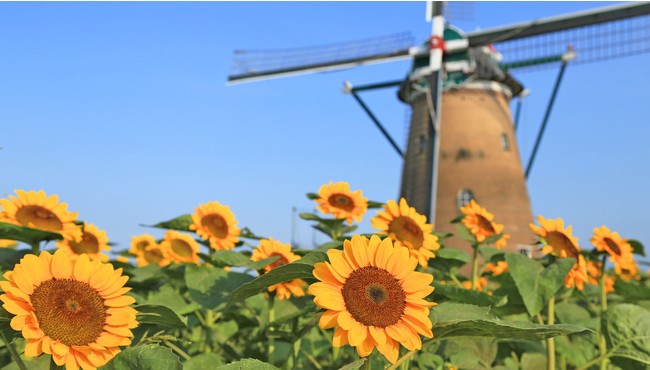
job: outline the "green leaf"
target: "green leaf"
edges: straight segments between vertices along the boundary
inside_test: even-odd
[[[641,286],[639,282],[635,281],[627,282],[620,280],[616,280],[614,284],[614,288],[616,293],[624,297],[630,301],[645,300],[650,299],[650,289],[647,287]]]
[[[186,231],[190,231],[189,227],[193,222],[190,214],[186,214],[172,219],[167,221],[161,222],[154,225],[150,225],[150,227],[155,227],[159,228],[177,230]]]
[[[313,251],[304,256],[300,259],[294,262],[297,263],[308,264],[313,266],[315,264],[319,262],[328,261],[328,258],[326,253],[322,251]]]
[[[487,293],[474,290],[470,290],[454,285],[441,284],[435,281],[431,284],[435,287],[434,294],[437,295],[442,295],[454,301],[481,306],[501,306],[507,304],[507,296],[492,296],[487,294]]]
[[[150,305],[158,305],[165,306],[173,310],[177,315],[183,315],[194,311],[201,307],[196,302],[188,303],[184,297],[173,287],[169,284],[162,285],[159,290],[150,290],[146,300],[144,303]]]
[[[326,261],[327,257],[326,253],[319,251],[315,251],[306,255],[300,259],[292,263],[280,266],[259,277],[254,280],[242,285],[233,292],[230,298],[230,303],[235,303],[262,292],[272,285],[296,279],[313,279],[313,265],[318,262]]]
[[[466,216],[463,214],[460,215],[451,220],[450,223],[458,223],[462,221],[462,219]]]
[[[532,323],[525,321],[518,322],[512,321],[503,321],[496,319],[485,319],[481,320],[476,320],[458,321],[442,323],[437,323],[432,329],[435,338],[439,339],[463,336],[476,336],[538,341],[557,336],[578,333],[588,330],[587,328],[577,325],[568,324],[542,325]]]
[[[4,307],[0,306],[0,330],[6,339],[11,342],[16,338],[21,337],[21,332],[13,330],[10,325],[11,320],[14,318],[14,315],[5,310]],[[2,340],[0,340],[0,345],[2,345]]]
[[[607,339],[607,348],[612,350],[612,356],[626,358],[646,364],[650,364],[650,312],[642,307],[630,304],[620,304],[610,308],[604,315],[603,320],[603,331]]]
[[[344,242],[339,240],[335,240],[333,241],[327,242],[321,245],[317,248],[317,250],[324,251],[335,248],[336,249],[342,249],[343,243]]]
[[[212,370],[216,366],[225,364],[222,356],[216,353],[203,353],[193,357],[187,361],[183,365],[183,370]]]
[[[432,308],[430,315],[431,320],[434,325],[439,322],[443,323],[447,322],[485,319],[490,318],[490,307],[484,307],[468,304],[449,302],[444,302]]]
[[[539,353],[529,353],[527,352],[522,355],[521,360],[521,368],[524,370],[547,370],[547,359],[546,355]]]
[[[310,213],[301,213],[300,212],[299,217],[305,220],[320,220],[320,219],[317,215]]]
[[[479,248],[479,252],[482,256],[486,262],[495,262],[493,259],[501,257],[502,259],[505,252],[506,251],[489,246],[482,246],[480,247]]]
[[[464,336],[475,336],[518,339],[522,340],[541,340],[551,337],[582,332],[589,329],[576,325],[563,324],[553,325],[540,325],[531,323],[527,321],[504,321],[491,317],[489,308],[471,305],[445,302],[431,309],[430,317],[433,325],[432,330],[436,339]]]
[[[497,341],[493,338],[455,338],[447,341],[447,345],[445,346],[444,353],[452,362],[460,368],[483,369],[491,369],[497,354]]]
[[[628,240],[628,243],[632,246],[633,250],[632,253],[635,254],[642,256],[646,256],[643,244],[640,242],[636,240]]]
[[[316,193],[307,193],[306,195],[308,199],[313,200],[320,199],[320,196]]]
[[[566,302],[562,302],[555,305],[555,313],[560,323],[568,323],[577,324],[588,327],[591,329],[597,329],[596,324],[597,324],[586,309],[575,303]]]
[[[229,364],[220,366],[212,369],[219,370],[279,370],[278,368],[270,364],[256,359],[248,358],[233,362]]]
[[[214,264],[220,267],[228,266],[235,267],[244,267],[256,270],[264,267],[279,259],[279,256],[275,256],[258,261],[251,261],[250,256],[245,255],[240,252],[231,250],[219,250],[212,253],[211,259]]]
[[[201,266],[187,265],[185,272],[185,279],[191,299],[208,309],[215,309],[220,305],[228,302],[230,297],[230,293],[239,289],[244,285],[255,278],[248,274],[229,271],[208,265]]]
[[[566,336],[556,338],[556,350],[567,359],[567,363],[575,367],[579,367],[585,364],[594,358],[598,356],[598,349],[595,340],[595,335],[577,334],[578,335]]]
[[[13,270],[15,266],[20,260],[23,257],[27,254],[31,253],[31,250],[16,250],[12,249],[2,248],[0,251],[0,265],[3,270]]]
[[[137,319],[140,324],[151,324],[170,329],[183,329],[187,327],[185,318],[181,319],[174,311],[167,307],[159,305],[154,305],[146,304],[136,306],[135,308],[138,312]]]
[[[455,225],[457,232],[457,236],[470,243],[477,246],[478,242],[475,237],[464,224],[460,223],[456,223]]]
[[[509,271],[523,300],[529,315],[534,316],[542,310],[553,296],[561,289],[564,284],[565,277],[572,268],[576,260],[573,258],[562,258],[558,259],[546,269],[540,262],[520,254],[512,253],[506,253],[505,258],[509,267]]]
[[[436,369],[441,368],[445,360],[441,356],[431,353],[422,351],[417,354],[417,364],[419,369]]]
[[[32,245],[37,244],[44,241],[60,240],[64,238],[60,234],[44,230],[20,226],[2,222],[0,222],[0,239],[4,239],[20,241]]]
[[[358,225],[353,225],[349,226],[341,226],[339,230],[341,233],[342,234],[347,234],[351,233],[357,229],[358,227]]]
[[[131,369],[148,370],[181,370],[183,367],[177,356],[173,354],[170,348],[157,345],[142,345],[128,348],[121,352],[114,358],[101,368],[103,370],[127,370]]]
[[[466,252],[462,250],[456,249],[446,248],[442,248],[435,252],[436,258],[439,258],[447,260],[454,260],[462,263],[463,265],[470,262],[470,255]]]
[[[481,244],[485,245],[489,245],[494,243],[500,239],[502,239],[501,238],[503,234],[494,234],[484,240]]]
[[[365,359],[361,359],[341,367],[339,370],[354,370],[358,369],[362,366],[364,365],[367,360]]]

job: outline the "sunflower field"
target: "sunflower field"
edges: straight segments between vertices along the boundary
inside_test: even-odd
[[[311,250],[293,249],[291,245],[241,227],[230,207],[214,200],[197,206],[188,213],[150,226],[165,230],[161,240],[147,233],[132,236],[130,250],[113,250],[105,231],[68,210],[68,205],[43,191],[18,190],[0,201],[0,301],[0,369],[224,369],[497,369],[501,370],[574,369],[650,369],[650,276],[639,268],[635,256],[644,256],[643,245],[602,226],[594,228],[590,249],[583,249],[564,220],[540,217],[530,226],[539,247],[532,257],[506,251],[509,235],[489,211],[472,200],[460,209],[455,235],[470,244],[472,253],[444,247],[451,234],[441,234],[405,200],[372,202],[343,182],[330,182],[307,196],[315,202],[316,213],[303,213],[299,216],[330,240]],[[370,217],[373,234],[354,233],[363,217]]]

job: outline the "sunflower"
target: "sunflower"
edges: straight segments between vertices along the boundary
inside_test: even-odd
[[[149,245],[136,255],[136,262],[137,266],[146,266],[151,264],[160,266],[164,266],[169,265],[172,261],[169,256],[168,249],[162,248],[160,244],[156,243],[156,244]]]
[[[420,265],[426,269],[429,259],[435,257],[433,251],[440,249],[437,236],[432,234],[433,225],[426,223],[426,216],[417,213],[414,207],[409,207],[406,200],[403,197],[398,205],[395,201],[390,200],[384,207],[384,211],[379,211],[377,216],[371,219],[371,223],[373,227],[388,235],[393,241],[395,246],[404,246],[408,248],[411,256],[417,259]]]
[[[86,223],[83,228],[81,240],[77,242],[72,240],[57,241],[56,246],[66,251],[71,254],[72,258],[75,258],[82,254],[87,254],[91,260],[98,259],[104,261],[108,261],[109,257],[101,252],[110,250],[107,237],[105,231],[99,229],[93,224]]]
[[[354,235],[351,240],[344,240],[344,251],[333,249],[328,250],[329,262],[321,262],[314,265],[313,275],[320,281],[309,286],[309,293],[315,296],[314,303],[325,310],[319,321],[320,328],[336,328],[333,339],[333,345],[338,348],[346,344],[356,347],[357,352],[362,358],[370,355],[376,347],[392,364],[397,360],[400,344],[412,351],[422,349],[421,335],[432,338],[432,324],[429,318],[429,307],[436,304],[424,300],[434,289],[431,285],[433,275],[413,271],[419,262],[409,255],[408,248],[401,246],[394,247],[391,238],[381,239],[374,234],[369,241],[365,236]]]
[[[199,264],[199,259],[198,255],[199,249],[199,244],[189,235],[172,230],[170,230],[165,233],[163,241],[160,244],[161,249],[166,251],[167,256],[176,263],[192,263]]]
[[[492,276],[498,276],[508,271],[508,263],[505,261],[498,261],[496,264],[492,263],[488,263],[485,265],[485,269],[491,273],[494,275]]]
[[[229,206],[224,206],[217,202],[211,202],[201,205],[194,209],[196,213],[191,215],[193,223],[189,226],[190,230],[195,230],[197,234],[205,240],[209,239],[211,248],[215,250],[226,250],[234,248],[240,234],[240,229],[236,227],[237,223],[233,214],[230,210]]]
[[[145,250],[147,246],[158,244],[154,236],[146,233],[141,235],[135,236],[131,238],[129,253],[136,255]]]
[[[340,182],[334,183],[330,181],[329,185],[325,184],[320,187],[316,201],[318,210],[326,214],[332,214],[335,218],[346,219],[348,224],[352,224],[353,220],[360,222],[368,207],[368,199],[362,196],[362,190],[351,192],[348,182]]]
[[[137,326],[136,310],[130,307],[136,300],[124,294],[131,289],[123,287],[129,277],[122,275],[122,269],[114,269],[112,265],[96,260],[91,261],[85,253],[72,261],[64,250],[59,250],[53,255],[44,251],[38,256],[29,254],[22,258],[13,270],[3,274],[7,281],[0,281],[0,288],[5,292],[0,296],[4,309],[14,315],[10,323],[13,330],[21,331],[26,343],[24,352],[26,357],[35,357],[44,353],[51,354],[55,363],[68,369],[95,369],[104,365],[120,351],[119,346],[129,345],[133,336],[131,330]]]
[[[284,244],[272,239],[262,239],[257,249],[253,250],[251,258],[252,261],[257,261],[279,255],[279,259],[264,267],[264,272],[266,273],[279,266],[293,262],[301,258],[292,252],[290,244]],[[290,298],[292,294],[297,297],[305,295],[303,288],[307,283],[300,279],[295,279],[290,281],[273,285],[267,289],[271,292],[275,291],[277,297],[281,300]]]
[[[586,265],[588,276],[588,280],[590,284],[595,285],[599,285],[602,272],[602,263],[589,260]],[[606,273],[605,278],[605,292],[610,293],[614,291],[614,287],[615,277]]]
[[[587,271],[587,267],[585,259],[583,255],[580,253],[577,257],[577,261],[567,275],[565,279],[565,288],[576,288],[581,291],[583,291],[584,283],[589,281],[589,277]]]
[[[542,253],[549,254],[554,254],[562,258],[575,258],[576,262],[565,278],[565,286],[568,288],[575,287],[579,290],[583,289],[584,283],[588,281],[587,267],[585,259],[580,253],[581,249],[578,245],[578,239],[571,235],[572,227],[570,226],[564,227],[564,222],[560,217],[555,220],[546,219],[540,215],[538,219],[541,226],[530,224],[531,230],[540,237],[543,245]]]
[[[479,243],[496,234],[502,234],[498,240],[493,243],[495,247],[500,249],[506,246],[507,240],[511,236],[508,234],[503,234],[504,225],[493,222],[494,216],[473,200],[469,201],[471,202],[460,208],[464,216],[462,222],[473,235]]]
[[[564,221],[560,218],[555,219],[557,220],[546,219],[540,215],[538,216],[538,220],[541,226],[538,226],[531,223],[529,226],[533,232],[543,239],[543,248],[541,252],[545,254],[554,254],[563,257],[570,257],[577,258],[581,249],[578,245],[578,238],[571,236],[572,227],[568,226],[564,229]]]
[[[629,281],[637,277],[638,273],[638,267],[631,254],[629,257],[625,259],[620,261],[619,263],[615,264],[614,269],[616,274],[621,277],[621,279],[625,281]]]
[[[590,240],[597,250],[607,252],[611,260],[615,265],[631,257],[633,248],[626,239],[621,238],[617,232],[611,232],[610,229],[605,226],[601,226],[600,228],[594,228],[594,234]]]
[[[32,191],[16,190],[17,196],[9,196],[9,199],[0,199],[0,206],[3,210],[0,213],[0,222],[5,222],[17,225],[49,231],[58,233],[62,235],[64,239],[77,241],[81,239],[82,231],[80,227],[75,224],[77,217],[77,212],[67,212],[67,203],[59,203],[57,195],[46,196],[44,190]]]

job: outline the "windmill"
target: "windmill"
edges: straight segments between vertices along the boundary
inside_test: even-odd
[[[279,51],[235,52],[235,69],[228,79],[232,83],[245,82],[312,72],[328,71],[370,63],[386,62],[402,59],[413,59],[413,64],[406,79],[363,86],[346,85],[345,91],[352,95],[404,158],[400,194],[436,225],[436,229],[443,232],[452,230],[446,222],[458,215],[458,206],[473,198],[489,209],[512,236],[509,243],[511,249],[525,248],[533,238],[528,229],[532,214],[525,179],[531,168],[566,65],[586,63],[650,51],[648,39],[650,3],[632,3],[516,24],[466,34],[444,21],[440,3],[435,3],[427,13],[432,15],[432,34],[422,45],[415,45],[407,35],[402,34],[320,47]],[[517,69],[542,67],[561,64],[552,97],[530,161],[525,167],[521,164],[515,139],[516,117],[514,123],[510,113],[510,99],[523,97],[527,91],[509,72]],[[406,151],[402,152],[358,95],[360,91],[399,86],[399,99],[413,107]],[[462,248],[462,243],[452,240],[446,244]]]

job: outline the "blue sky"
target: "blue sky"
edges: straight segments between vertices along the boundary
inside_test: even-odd
[[[140,227],[190,212],[199,204],[214,200],[230,205],[240,223],[257,233],[287,242],[291,240],[292,207],[308,211],[314,204],[303,196],[329,181],[347,181],[371,200],[384,201],[398,197],[401,160],[351,97],[340,92],[344,79],[359,85],[403,78],[410,62],[398,62],[226,87],[233,50],[297,47],[342,42],[410,30],[420,43],[430,33],[430,25],[424,22],[425,2],[282,3],[78,3],[0,3],[0,167],[3,172],[0,195],[12,194],[15,189],[40,190],[59,195],[80,218],[99,226],[120,249],[128,247],[130,237],[147,231],[161,237],[163,231]],[[528,185],[534,212],[549,218],[562,217],[573,226],[581,245],[588,248],[593,228],[604,224],[626,236],[650,244],[650,230],[647,226],[650,146],[646,142],[650,136],[647,69],[649,54],[568,68]],[[589,2],[474,2],[474,20],[454,23],[467,31],[609,5]],[[524,105],[518,141],[523,159],[527,160],[558,70],[554,69],[515,74],[533,92]],[[395,98],[395,91],[389,89],[362,94],[400,145],[406,141],[405,106]],[[313,236],[306,221],[297,221],[296,239],[304,245],[310,244]],[[361,229],[370,230],[367,219]]]

